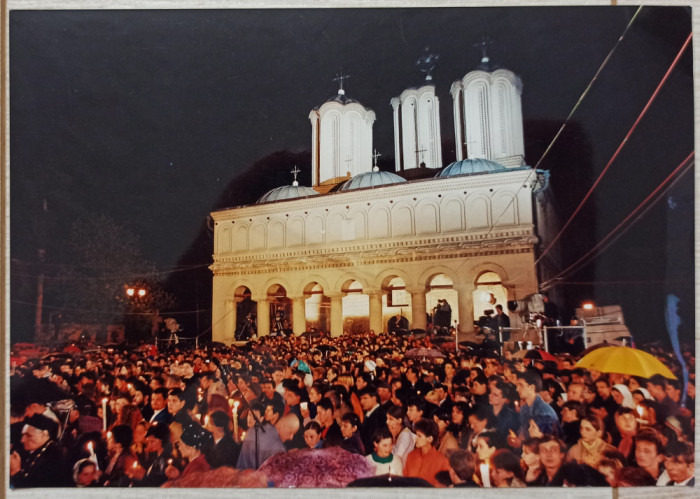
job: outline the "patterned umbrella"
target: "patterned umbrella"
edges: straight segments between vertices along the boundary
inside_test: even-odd
[[[374,469],[363,456],[349,452],[339,447],[330,447],[325,449],[306,449],[284,453],[279,453],[267,459],[258,470],[266,474],[276,487],[283,488],[295,487],[302,488],[344,487],[356,479],[368,477],[374,475]]]
[[[163,488],[230,488],[234,487],[249,488],[264,488],[268,486],[267,478],[264,474],[257,471],[249,470],[238,470],[227,466],[223,466],[204,472],[193,472],[184,477],[169,481],[162,485]]]
[[[441,352],[437,350],[422,347],[418,348],[411,349],[406,352],[404,356],[410,358],[420,358],[424,359],[428,358],[430,359],[439,358],[443,358],[446,356]]]

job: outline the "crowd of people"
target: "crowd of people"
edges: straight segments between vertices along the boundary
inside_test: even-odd
[[[239,486],[276,486],[262,471],[275,455],[329,450],[362,456],[367,462],[356,478],[394,477],[394,483],[440,487],[627,486],[694,485],[694,351],[683,352],[692,377],[685,387],[677,358],[657,347],[651,351],[677,375],[678,381],[655,375],[648,379],[621,374],[590,371],[575,366],[576,358],[560,354],[556,362],[530,358],[521,359],[488,347],[438,348],[429,337],[366,334],[335,337],[321,336],[263,337],[239,346],[175,347],[161,352],[153,344],[136,349],[95,349],[29,359],[11,372],[11,423],[10,487],[103,487],[212,486],[209,471],[232,477],[235,469]]]

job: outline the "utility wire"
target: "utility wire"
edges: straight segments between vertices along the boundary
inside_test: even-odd
[[[547,287],[564,275],[572,272],[576,270],[593,256],[601,253],[617,240],[653,206],[661,199],[663,194],[685,175],[691,168],[694,164],[694,152],[691,152],[666,178],[663,182],[656,187],[645,199],[602,239],[594,246],[571,265],[552,278],[541,285],[541,287]],[[631,223],[627,223],[634,217],[637,217]]]
[[[576,209],[567,221],[533,264],[535,266],[549,253],[554,245],[560,238],[563,233],[568,227],[590,197],[622,150],[658,95],[661,89],[665,84],[673,70],[689,45],[692,38],[692,33],[691,31],[682,47],[669,67],[661,81],[632,126],[610,159]]]
[[[61,306],[44,304],[43,307],[47,309],[58,310],[65,312],[81,312],[98,314],[103,315],[136,315],[153,316],[155,312],[128,312],[116,311],[112,312],[108,311],[77,308],[70,308]],[[159,311],[158,315],[177,315],[190,314],[202,312],[210,312],[212,309],[195,309],[197,310],[179,311]],[[36,306],[36,303],[13,299],[11,302],[14,303],[31,306]]]
[[[514,202],[522,188],[528,185],[532,177],[536,172],[541,163],[551,150],[569,123],[598,78],[610,60],[641,11],[644,6],[639,6],[620,36],[603,61],[565,120],[534,167],[532,169],[523,183],[518,189],[516,193],[492,225],[486,235],[486,238],[491,233]]]

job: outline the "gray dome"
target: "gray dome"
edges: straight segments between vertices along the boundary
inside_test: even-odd
[[[475,158],[473,159],[466,159],[454,162],[446,167],[435,176],[441,178],[462,175],[466,175],[497,172],[507,170],[504,166],[496,162],[487,159],[479,158]]]
[[[283,186],[272,189],[262,196],[256,203],[257,204],[269,202],[302,198],[318,195],[319,193],[313,189],[305,186],[292,185],[290,186]]]
[[[346,191],[372,187],[377,187],[394,184],[406,182],[405,179],[393,173],[385,171],[370,171],[355,176],[347,181],[340,187],[339,191]]]

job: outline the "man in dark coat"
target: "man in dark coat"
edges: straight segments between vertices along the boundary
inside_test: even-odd
[[[10,456],[10,486],[14,488],[35,487],[55,487],[67,485],[66,472],[64,466],[62,453],[59,447],[53,439],[57,433],[58,425],[51,419],[39,414],[34,414],[26,419],[22,432],[21,443],[28,454],[24,461],[15,450]]]
[[[360,399],[360,403],[365,414],[365,418],[360,427],[360,434],[365,450],[369,449],[373,449],[373,444],[372,437],[375,431],[382,428],[387,428],[386,422],[387,418],[386,411],[379,403],[379,397],[375,388],[368,386],[359,392]]]
[[[230,422],[229,416],[224,411],[216,411],[209,415],[209,419],[206,428],[211,432],[214,439],[215,445],[210,455],[210,463],[214,468],[224,466],[235,467],[239,458],[241,447],[233,438],[231,432],[228,430]]]

